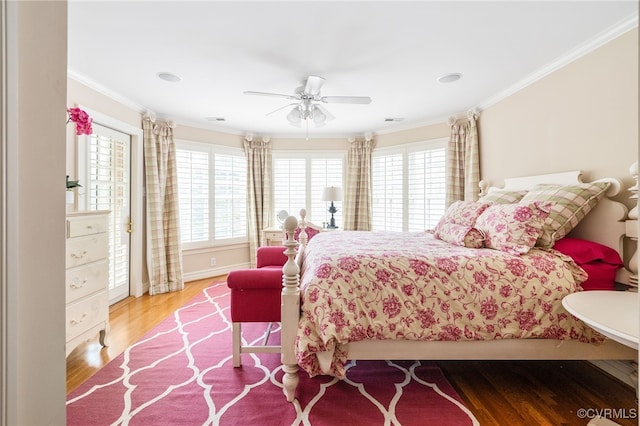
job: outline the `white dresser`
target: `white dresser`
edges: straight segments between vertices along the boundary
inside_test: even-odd
[[[109,211],[67,212],[66,225],[66,352],[67,356],[79,344],[94,338],[99,331],[102,346],[107,346],[107,335],[109,328],[108,264],[109,260],[108,221]]]

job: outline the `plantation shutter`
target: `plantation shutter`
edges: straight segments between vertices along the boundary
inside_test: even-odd
[[[285,210],[291,215],[298,217],[300,209],[306,208],[306,159],[302,158],[277,158],[273,160],[273,176],[274,217],[277,217],[277,211]]]
[[[246,214],[247,190],[247,167],[246,160],[243,156],[222,154],[215,154],[215,216],[214,239],[223,239],[247,236],[247,218]]]
[[[307,219],[313,223],[320,226],[324,223],[328,223],[331,215],[328,211],[330,203],[321,200],[324,188],[330,186],[343,187],[343,158],[312,158],[310,166],[311,167],[310,180],[310,195],[309,206],[307,206],[308,214]],[[335,201],[334,204],[338,211],[334,215],[337,221],[337,226],[342,227],[341,222],[338,218],[342,217],[342,201]]]
[[[404,200],[403,185],[403,153],[396,153],[394,154],[373,156],[372,161],[372,230],[383,231],[403,231]]]
[[[176,159],[178,174],[179,208],[181,231],[181,243],[204,242],[209,241],[209,184],[210,180],[209,173],[209,152],[203,151],[180,149],[176,149]]]
[[[86,183],[87,205],[87,210],[111,210],[109,217],[109,289],[113,290],[117,287],[123,288],[127,296],[129,285],[129,253],[128,234],[125,228],[129,213],[129,144],[130,136],[94,123],[94,132],[88,139],[88,182]]]
[[[437,147],[437,148],[412,152],[408,153],[407,173],[408,207],[408,231],[422,231],[434,228],[444,213],[445,207],[445,147]]]

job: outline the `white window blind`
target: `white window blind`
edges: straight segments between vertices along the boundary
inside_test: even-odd
[[[306,181],[306,158],[274,158],[273,163],[273,183],[274,217],[280,210],[285,210],[291,215],[298,216],[300,209],[308,207],[306,205],[307,186]]]
[[[109,216],[109,287],[110,291],[117,288],[124,289],[124,296],[128,295],[129,283],[129,253],[128,234],[124,228],[129,219],[129,156],[130,136],[94,123],[94,133],[88,138],[87,151],[88,158],[87,165],[88,178],[86,184],[87,210],[107,210],[111,212]]]
[[[311,162],[310,187],[311,185],[310,198],[307,208],[310,221],[318,225],[329,222],[331,216],[328,210],[330,202],[322,201],[322,195],[325,187],[332,186],[343,187],[343,162],[342,158],[312,158]],[[334,201],[334,205],[338,211],[334,214],[337,226],[342,227],[342,220],[338,220],[342,215],[343,201]]]
[[[177,141],[176,156],[177,162],[180,212],[181,240],[186,249],[225,243],[245,241],[247,237],[247,216],[246,201],[247,179],[246,160],[242,151],[200,143]]]
[[[290,215],[298,216],[300,209],[305,208],[307,212],[307,220],[317,225],[321,226],[323,222],[329,222],[330,216],[328,210],[330,203],[321,200],[324,187],[331,186],[343,187],[344,161],[344,153],[317,153],[294,154],[288,153],[273,153],[273,201],[274,208],[273,213],[275,218],[279,210],[286,210]],[[338,211],[334,216],[338,226],[342,227],[342,201],[335,201],[334,205]]]
[[[372,226],[373,230],[396,231],[421,231],[434,228],[444,211],[445,201],[445,140],[410,145],[399,150],[374,152],[372,160],[372,193],[373,197]]]
[[[247,194],[247,169],[245,157],[217,153],[215,157],[215,236],[215,240],[242,237],[247,236],[247,216],[246,212]]]
[[[403,165],[404,161],[402,152],[397,154],[379,155],[373,156],[372,161],[372,229],[380,231],[403,231],[403,226],[404,201],[403,186],[404,172]]]
[[[434,228],[443,214],[445,206],[445,147],[438,147],[433,149],[410,152],[408,154],[407,174],[408,206],[408,231],[422,231]]]
[[[209,202],[210,198],[209,175],[209,152],[201,151],[182,149],[176,149],[176,161],[178,172],[179,207],[181,243],[204,242],[209,241]]]

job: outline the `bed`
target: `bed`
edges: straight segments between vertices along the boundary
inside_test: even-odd
[[[588,274],[570,257],[553,249],[553,242],[566,236],[595,242],[619,252],[625,231],[626,205],[610,199],[622,190],[618,179],[603,179],[587,184],[581,182],[580,171],[509,179],[502,188],[483,189],[486,203],[461,203],[450,207],[434,232],[406,233],[388,233],[353,231],[323,232],[308,243],[303,237],[298,244],[292,237],[299,223],[294,216],[285,221],[287,262],[283,268],[281,356],[284,374],[284,392],[288,401],[294,401],[300,367],[311,375],[326,374],[342,377],[346,360],[384,359],[475,360],[552,360],[565,359],[588,360],[636,360],[637,351],[605,338],[566,312],[560,302],[565,295],[582,290],[581,284]],[[583,187],[598,192],[582,219],[576,210],[561,219],[570,222],[546,229],[552,219],[557,220],[556,199],[545,199],[550,191],[557,195],[557,187],[579,188],[581,192],[570,201],[584,205]],[[615,281],[628,282],[625,270],[621,268]],[[478,245],[475,230],[481,229],[482,244]]]

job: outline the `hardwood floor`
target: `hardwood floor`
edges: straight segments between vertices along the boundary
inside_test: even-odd
[[[146,333],[213,282],[224,282],[227,276],[221,276],[186,283],[183,291],[151,296],[146,294],[138,298],[130,297],[110,306],[110,330],[108,334],[108,346],[103,348],[98,342],[97,338],[90,342],[82,344],[72,351],[67,358],[67,395],[109,362],[138,340]]]
[[[577,361],[439,361],[439,366],[482,425],[587,425],[588,419],[579,417],[579,409],[587,410],[592,415],[599,411],[620,425],[637,425],[638,404],[635,390],[603,372],[587,362]],[[213,282],[224,281],[224,276],[186,283],[184,291],[160,295],[126,299],[110,307],[110,320],[109,347],[102,348],[96,340],[79,346],[67,357],[67,393],[71,392],[148,331]]]

